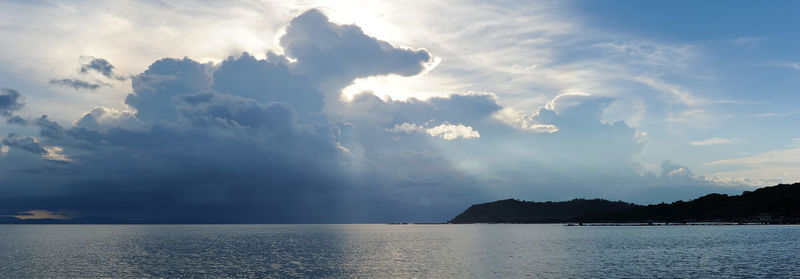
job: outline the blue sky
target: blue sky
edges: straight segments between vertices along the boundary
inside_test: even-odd
[[[577,10],[585,15],[585,21],[594,26],[622,34],[655,40],[670,44],[690,44],[697,47],[701,53],[698,67],[712,79],[696,81],[677,79],[673,81],[687,88],[694,88],[701,95],[741,102],[722,105],[712,108],[721,118],[717,124],[696,132],[700,136],[715,133],[726,139],[740,138],[739,146],[701,150],[686,148],[681,155],[700,163],[710,157],[723,159],[737,153],[744,154],[781,149],[797,145],[795,129],[791,128],[797,121],[798,85],[796,61],[800,60],[796,50],[800,42],[794,31],[797,21],[791,14],[799,8],[797,2],[781,1],[767,4],[744,1],[708,2],[671,1],[665,2],[618,1],[606,2],[583,1],[574,3]]]
[[[310,1],[235,1],[222,3],[198,1],[100,2],[7,1],[2,3],[0,73],[0,215],[32,215],[65,218],[87,217],[154,222],[341,222],[444,221],[473,203],[511,197],[532,200],[561,200],[598,197],[644,203],[669,202],[713,192],[734,193],[758,187],[800,181],[800,108],[800,61],[795,2],[681,1],[450,2]]]

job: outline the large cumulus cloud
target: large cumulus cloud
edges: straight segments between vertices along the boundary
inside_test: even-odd
[[[687,170],[679,174],[672,164],[664,164],[666,176],[646,172],[633,159],[643,145],[635,129],[622,122],[603,123],[602,111],[612,100],[587,96],[562,96],[532,115],[521,115],[516,122],[503,118],[504,106],[492,94],[457,94],[427,99],[394,100],[363,93],[346,102],[338,98],[339,91],[357,78],[391,74],[406,76],[419,74],[432,57],[427,51],[399,48],[364,34],[358,26],[332,24],[320,11],[310,10],[290,22],[280,42],[286,56],[270,52],[264,60],[245,53],[217,64],[197,62],[189,58],[157,60],[141,73],[131,77],[132,91],[124,100],[130,112],[97,106],[72,124],[62,124],[43,116],[33,122],[40,131],[37,136],[6,135],[0,160],[0,216],[33,210],[47,210],[98,221],[153,222],[343,222],[444,221],[471,203],[511,196],[530,199],[556,199],[588,196],[622,197],[613,191],[625,191],[630,198],[654,188],[634,188],[637,184],[657,186],[668,180],[694,185],[699,181]],[[21,95],[6,89],[0,97],[0,113],[7,117],[21,106]],[[109,62],[93,59],[85,68],[110,78],[116,76]],[[543,132],[529,127],[550,127]]]
[[[0,210],[11,212],[39,208],[69,212],[78,216],[136,221],[173,222],[285,222],[372,221],[405,215],[400,206],[410,207],[409,202],[359,178],[371,175],[354,173],[349,123],[331,119],[322,114],[323,98],[319,78],[335,76],[341,81],[365,76],[395,73],[405,75],[417,73],[429,56],[425,52],[397,49],[385,42],[365,36],[357,27],[334,25],[317,11],[309,11],[293,21],[286,36],[313,38],[314,29],[348,30],[339,45],[356,38],[358,45],[340,46],[325,50],[329,55],[343,57],[338,66],[325,62],[318,62],[306,52],[293,50],[308,49],[321,40],[293,40],[291,48],[297,62],[289,65],[288,58],[271,54],[269,60],[260,60],[246,53],[238,57],[231,57],[219,64],[203,64],[188,58],[158,60],[140,74],[131,78],[133,91],[124,99],[132,112],[96,107],[72,125],[64,126],[44,116],[34,122],[40,130],[38,138],[9,135],[3,143],[12,150],[3,159],[3,165],[26,162],[5,170],[8,182],[27,187],[4,187]],[[94,59],[82,68],[82,72],[94,71],[113,78],[113,66],[101,59]],[[366,62],[344,52],[374,46],[381,50],[368,59],[381,67],[369,67]],[[64,160],[57,164],[36,158],[49,154],[44,146],[52,146]],[[297,29],[308,17],[316,17],[319,25]],[[375,208],[387,204],[396,204],[395,208]],[[6,111],[13,111],[17,106],[7,105]],[[52,172],[47,176],[36,175],[42,172]]]
[[[423,71],[426,63],[430,62],[432,57],[427,51],[398,48],[388,43],[364,34],[360,27],[353,25],[340,25],[330,22],[326,16],[317,10],[310,10],[293,19],[286,28],[286,34],[281,37],[280,44],[288,56],[297,59],[296,63],[291,64],[293,71],[307,75],[326,89],[334,91],[342,88],[349,84],[354,78],[369,76],[395,74],[403,76],[415,75]]]
[[[84,89],[87,90],[94,90],[104,86],[110,86],[110,84],[98,81],[94,83],[78,79],[64,78],[62,79],[51,79],[49,84],[72,87],[73,89],[78,90]]]
[[[44,117],[36,121],[42,142],[66,150],[72,163],[46,166],[66,175],[59,177],[37,177],[34,171],[44,166],[34,166],[17,172],[13,178],[32,186],[20,193],[5,196],[4,206],[25,207],[53,207],[86,215],[163,222],[189,222],[193,221],[234,222],[290,222],[295,218],[331,207],[330,200],[316,201],[344,183],[337,168],[342,151],[331,134],[332,126],[324,122],[305,122],[294,109],[292,100],[281,102],[262,96],[257,99],[234,88],[220,92],[212,90],[212,79],[219,88],[237,81],[226,80],[224,74],[214,81],[207,66],[188,59],[161,59],[133,80],[134,92],[125,100],[137,113],[117,113],[105,108],[96,108],[70,127],[65,127]],[[15,152],[18,146],[31,152],[44,153],[42,148],[34,149],[36,141],[11,137],[3,142]],[[250,56],[227,60],[217,71],[248,71]],[[287,88],[280,93],[297,94],[297,99],[314,99],[313,91]],[[29,199],[23,198],[36,192],[41,193]],[[267,96],[271,88],[260,88]]]

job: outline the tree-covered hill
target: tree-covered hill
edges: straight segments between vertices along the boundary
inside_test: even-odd
[[[800,183],[794,183],[761,188],[754,191],[746,191],[739,195],[710,194],[687,202],[679,201],[669,204],[664,203],[644,206],[619,201],[615,202],[601,199],[589,200],[581,199],[559,202],[529,202],[510,199],[474,205],[448,222],[451,223],[545,223],[578,222],[683,222],[710,221],[780,223],[800,223]]]

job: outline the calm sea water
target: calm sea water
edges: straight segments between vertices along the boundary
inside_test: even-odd
[[[431,278],[557,278],[670,277],[692,278],[749,277],[800,277],[800,226],[681,226],[659,227],[567,227],[560,225],[0,225],[0,278],[55,277],[282,277]]]

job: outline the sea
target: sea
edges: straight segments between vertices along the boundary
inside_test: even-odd
[[[0,278],[139,278],[146,277],[169,278],[800,278],[800,225],[688,226],[567,226],[556,224],[391,225],[387,224],[345,224],[341,225],[0,225]]]

